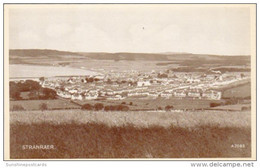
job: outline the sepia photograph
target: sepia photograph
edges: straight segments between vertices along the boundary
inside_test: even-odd
[[[256,160],[256,4],[4,4],[4,148],[4,156],[6,160],[40,159],[91,160],[205,160]]]

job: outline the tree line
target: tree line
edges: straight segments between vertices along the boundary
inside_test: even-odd
[[[27,81],[12,82],[14,81],[9,82],[10,94],[10,99],[13,100],[41,100],[52,99],[56,99],[56,97],[57,95],[55,90],[47,88],[43,88],[38,82],[31,80],[25,80]],[[22,91],[23,92],[26,92],[26,96],[21,96]]]
[[[97,103],[93,105],[87,103],[87,104],[82,105],[81,109],[85,110],[96,111],[102,111],[100,110],[109,111],[129,111],[129,107],[125,105],[119,104],[121,105],[107,105],[105,106],[101,103]]]

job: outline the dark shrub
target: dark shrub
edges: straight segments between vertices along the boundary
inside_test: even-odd
[[[224,103],[227,105],[237,104],[239,101],[239,100],[235,98],[231,98],[229,99]]]
[[[129,109],[129,107],[124,105],[117,105],[116,107],[117,111],[128,111]]]
[[[22,105],[14,105],[12,109],[14,111],[24,111],[25,110]]]
[[[105,106],[104,109],[104,111],[110,111],[110,106]]]
[[[13,100],[24,100],[31,99],[29,100],[47,99],[56,99],[56,97],[57,95],[55,90],[48,88],[43,88],[38,82],[31,80],[25,80],[27,81],[11,82],[9,83],[10,89],[10,98]],[[28,98],[21,97],[21,93],[24,92],[28,92]],[[41,80],[43,80],[42,78]]]
[[[163,73],[164,74],[158,74],[157,77],[160,78],[168,78],[168,75]]]
[[[129,105],[133,105],[133,102],[130,102]]]
[[[212,103],[214,102],[210,103],[210,107],[216,107],[221,105],[221,103]]]
[[[21,99],[20,92],[16,89],[11,89],[10,87],[10,98],[14,100],[20,100]]]
[[[57,95],[56,91],[48,88],[43,88],[42,91],[42,93],[45,95],[41,97],[44,99],[55,99]]]
[[[129,109],[129,107],[124,105],[111,105],[109,106],[105,106],[104,109],[106,111],[128,111]]]
[[[173,109],[173,106],[167,105],[165,108],[166,111],[169,111]]]
[[[88,110],[93,110],[93,106],[90,104],[84,104],[81,108],[81,109]]]
[[[104,107],[105,106],[101,103],[96,103],[94,106],[95,111],[99,111],[103,109]]]
[[[46,103],[42,103],[39,105],[39,109],[42,111],[49,109],[48,108]]]
[[[250,107],[243,106],[242,108],[241,106],[241,111],[245,111],[250,110]]]

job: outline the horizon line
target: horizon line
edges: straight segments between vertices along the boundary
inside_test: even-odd
[[[183,52],[175,52],[171,51],[159,52],[129,52],[125,51],[115,52],[96,51],[95,52],[79,51],[60,50],[58,49],[42,48],[27,48],[23,49],[19,48],[13,49],[9,48],[9,52],[11,50],[45,50],[58,51],[63,52],[80,53],[99,53],[116,54],[122,53],[137,54],[163,54],[167,55],[174,54],[185,54],[200,55],[217,56],[251,56],[251,54],[243,54],[239,55],[231,54],[233,55],[223,54],[212,54],[206,53],[208,54],[203,53],[199,53]]]

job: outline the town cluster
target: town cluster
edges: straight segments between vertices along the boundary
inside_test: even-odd
[[[90,100],[97,99],[116,100],[120,100],[131,97],[140,98],[151,98],[155,99],[159,97],[168,99],[173,97],[180,98],[205,99],[214,100],[220,100],[222,96],[222,93],[219,88],[226,85],[250,77],[240,73],[224,73],[213,71],[210,73],[193,72],[191,73],[166,71],[162,72],[157,72],[153,71],[149,73],[145,72],[141,73],[137,71],[118,72],[110,71],[101,75],[87,76],[72,76],[70,77],[66,76],[45,78],[39,82],[42,86],[56,90],[58,96],[69,99],[76,100]]]

